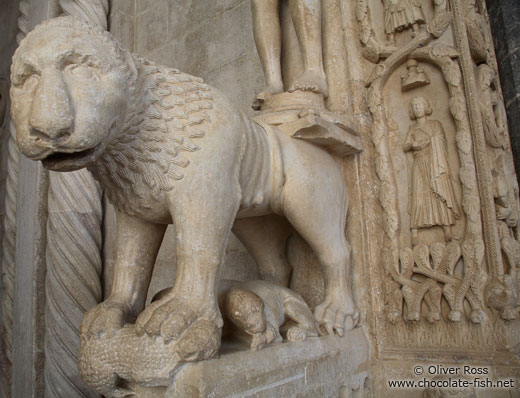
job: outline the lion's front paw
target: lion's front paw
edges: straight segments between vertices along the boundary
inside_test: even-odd
[[[208,359],[213,357],[219,352],[221,333],[219,327],[212,322],[204,320],[198,320],[188,327],[180,337],[179,341],[176,344],[176,351],[181,361],[198,361]]]
[[[328,298],[321,304],[315,308],[315,316],[316,320],[320,326],[320,333],[332,335],[335,333],[340,336],[343,336],[345,330],[350,330],[356,327],[359,321],[359,312],[355,305],[350,297],[339,298],[332,295],[332,298]]]
[[[124,305],[108,300],[99,304],[87,312],[84,317],[81,325],[80,334],[83,339],[89,339],[93,337],[101,337],[107,333],[112,333],[120,329],[124,326],[126,313]]]
[[[168,342],[171,340],[178,340],[181,334],[193,323],[198,320],[205,320],[214,323],[217,328],[222,327],[222,322],[220,314],[215,306],[212,310],[202,310],[197,311],[183,300],[179,300],[174,297],[167,295],[159,300],[150,304],[138,317],[136,323],[136,329],[138,334],[146,333],[149,335],[161,336]]]
[[[250,347],[253,352],[255,352],[259,350],[264,347],[267,343],[267,339],[265,335],[262,333],[257,333],[252,336],[251,345]]]

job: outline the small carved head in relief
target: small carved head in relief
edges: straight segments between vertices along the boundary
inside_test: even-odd
[[[225,313],[238,328],[252,335],[254,334],[263,332],[266,327],[266,323],[264,313],[264,304],[261,298],[252,292],[234,288],[227,293],[225,305]]]
[[[68,171],[80,169],[94,161],[100,156],[112,135],[122,123],[125,116],[131,81],[134,73],[129,54],[121,49],[108,32],[70,17],[62,17],[43,22],[22,41],[13,58],[11,77],[12,116],[17,130],[17,142],[21,152],[32,160],[41,160],[45,167],[58,171]]]
[[[432,106],[430,102],[427,98],[423,97],[414,97],[409,104],[409,115],[411,120],[415,120],[422,117],[431,115],[433,112]]]

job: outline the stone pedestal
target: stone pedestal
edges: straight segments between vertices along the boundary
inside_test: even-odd
[[[347,391],[357,390],[363,386],[365,379],[369,374],[368,354],[369,355],[368,341],[360,327],[349,332],[342,338],[332,336],[317,338],[309,338],[303,343],[287,343],[274,344],[257,352],[252,352],[242,346],[229,343],[223,345],[222,354],[219,358],[188,364],[181,368],[173,377],[170,386],[143,387],[136,385],[129,386],[139,398],[200,398],[204,397],[221,398],[234,398],[245,397],[264,398],[271,397],[326,398],[339,397]]]

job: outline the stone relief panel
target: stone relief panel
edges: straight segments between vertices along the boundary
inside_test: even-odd
[[[425,18],[421,2],[418,0],[407,1],[403,0],[383,0],[384,14],[384,27],[388,42],[392,45],[396,46],[395,37],[395,33],[410,29],[411,31],[411,36],[414,37],[424,26],[425,22]]]
[[[444,108],[444,113],[437,110],[437,114],[444,121],[428,120],[428,113],[433,113],[435,108],[430,98],[434,98],[438,110],[440,104],[453,104],[447,85],[442,81],[447,77],[440,75],[438,69],[430,75],[443,78],[432,86],[436,88],[429,96],[425,96],[430,90],[422,88],[422,96],[412,98],[409,103],[410,119],[416,119],[410,125],[403,141],[403,149],[413,153],[413,159],[407,159],[406,166],[408,177],[406,182],[399,185],[408,187],[407,197],[400,194],[400,205],[401,234],[407,238],[401,244],[412,249],[401,249],[400,260],[401,274],[408,274],[411,280],[414,271],[427,277],[436,286],[427,294],[426,285],[417,291],[413,288],[403,288],[403,296],[413,314],[405,316],[409,320],[419,320],[423,290],[427,308],[426,317],[430,322],[440,320],[441,298],[445,299],[449,305],[448,319],[459,322],[463,313],[463,300],[467,298],[473,310],[470,319],[474,322],[479,323],[485,320],[481,289],[483,284],[482,275],[483,246],[478,243],[470,249],[465,242],[469,231],[466,221],[467,210],[475,210],[471,203],[478,204],[475,191],[464,190],[464,174],[469,172],[463,161],[468,148],[461,147],[464,137],[453,120],[457,120],[447,110],[458,111],[452,107]],[[468,292],[468,296],[459,289],[466,284],[472,287]],[[423,127],[420,127],[418,114],[422,115]],[[447,135],[443,123],[450,127]],[[468,255],[468,250],[476,250],[472,255]],[[456,65],[450,60],[447,65]],[[424,133],[431,138],[424,137]]]
[[[380,268],[373,268],[375,273],[381,272],[382,312],[375,315],[378,346],[382,357],[398,359],[405,355],[412,359],[427,348],[433,355],[469,349],[484,356],[496,351],[507,352],[508,326],[496,318],[513,319],[518,315],[517,296],[512,288],[514,277],[509,277],[508,260],[504,258],[504,276],[495,278],[495,266],[487,248],[492,246],[489,218],[483,218],[482,213],[489,208],[482,192],[488,189],[482,183],[483,163],[475,151],[480,152],[472,98],[486,99],[484,92],[466,97],[472,75],[478,80],[478,65],[494,59],[492,48],[488,46],[489,40],[471,38],[469,26],[477,26],[483,32],[488,29],[480,3],[455,1],[451,2],[424,1],[415,3],[368,1],[361,0],[353,8],[361,54],[366,60],[367,72],[363,75],[367,90],[367,104],[372,117],[371,138],[374,149],[374,162],[379,186],[378,195],[383,214],[384,239],[380,253]],[[513,253],[517,245],[514,222],[508,228],[505,220],[498,229],[507,240],[500,245]],[[497,93],[490,93],[488,119],[499,126],[501,119]],[[421,128],[416,112],[423,113],[423,109],[410,110],[410,105],[426,109]],[[391,11],[401,10],[399,24]],[[502,190],[502,196],[515,191],[514,187]],[[462,39],[461,25],[469,36]],[[411,12],[420,10],[424,18]],[[467,43],[468,56],[462,43]],[[513,266],[511,275],[518,275]],[[474,67],[468,68],[468,58]]]
[[[356,19],[359,25],[359,36],[363,49],[363,55],[368,59],[374,62],[387,57],[398,48],[406,44],[419,33],[424,31],[433,19],[445,13],[448,9],[447,0],[386,0],[380,1],[356,0]],[[451,42],[451,28],[447,26],[448,34],[438,38],[438,42],[447,43]]]
[[[375,166],[380,185],[379,199],[384,213],[385,244],[380,254],[385,274],[383,284],[385,312],[383,316],[392,324],[381,338],[389,346],[410,347],[411,341],[438,349],[444,346],[493,347],[494,343],[488,321],[488,308],[484,299],[484,288],[489,276],[485,260],[476,165],[472,146],[473,142],[464,88],[462,67],[455,39],[450,5],[445,2],[369,2],[361,0],[355,6],[359,38],[364,58],[376,64],[367,79],[369,110],[374,119],[372,127],[372,141],[375,147]],[[421,335],[427,331],[430,336],[428,343]]]

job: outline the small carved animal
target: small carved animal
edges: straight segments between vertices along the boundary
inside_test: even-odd
[[[347,205],[347,192],[340,164],[325,150],[307,142],[290,138],[279,129],[254,123],[235,110],[225,96],[199,79],[170,68],[153,64],[123,50],[108,32],[69,17],[63,17],[44,22],[27,35],[13,57],[11,86],[12,116],[16,126],[18,146],[24,155],[55,171],[70,171],[88,167],[117,209],[117,255],[111,292],[105,301],[86,314],[81,329],[83,341],[121,329],[126,322],[135,320],[137,333],[163,337],[165,342],[176,339],[200,321],[213,323],[217,328],[222,326],[222,318],[217,305],[217,280],[228,238],[232,229],[255,258],[263,278],[286,286],[291,272],[285,256],[285,241],[295,228],[314,250],[323,268],[326,289],[324,302],[315,308],[315,320],[330,333],[343,334],[346,325],[353,326],[357,313],[350,289],[350,249],[344,235]],[[143,308],[154,264],[166,227],[169,223],[176,223],[177,276],[172,290],[159,300]]]
[[[318,336],[313,315],[301,296],[289,289],[270,282],[258,280],[237,283],[223,293],[221,309],[225,318],[229,319],[237,328],[251,336],[251,349],[256,352],[266,344],[283,341],[279,329],[285,322],[290,320],[296,323],[287,330],[287,339],[291,341],[303,341],[308,337]]]

